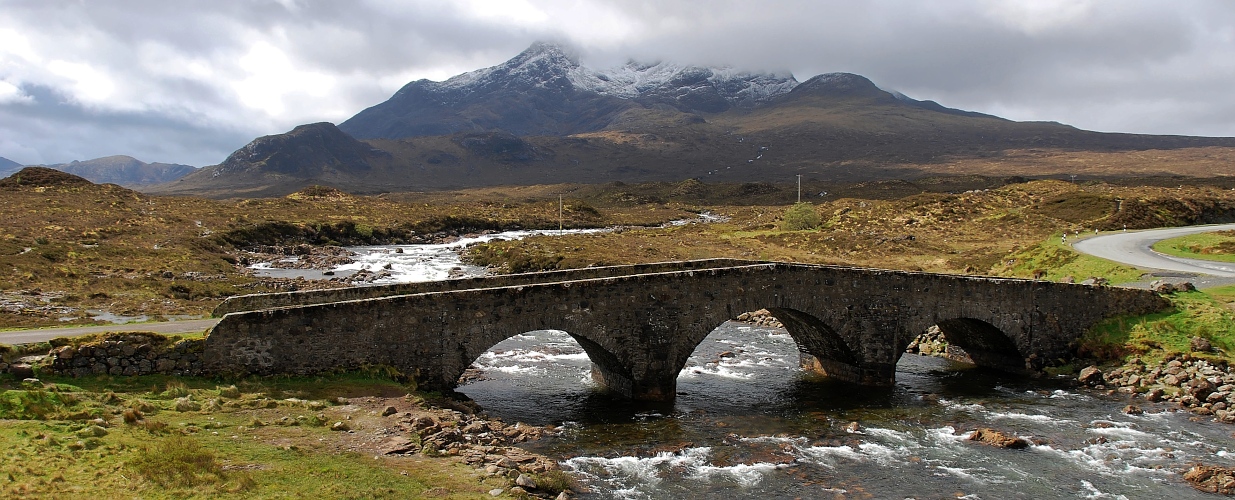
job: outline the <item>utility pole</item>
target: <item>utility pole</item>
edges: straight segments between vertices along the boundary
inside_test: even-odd
[[[797,203],[801,203],[801,179],[802,175],[798,173],[797,178]]]

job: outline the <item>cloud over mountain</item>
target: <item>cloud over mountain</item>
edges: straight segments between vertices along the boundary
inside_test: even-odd
[[[16,0],[5,3],[0,23],[0,155],[31,165],[124,153],[148,160],[193,164],[215,164],[255,136],[285,131],[299,123],[340,120],[383,100],[407,82],[425,78],[436,82],[468,70],[500,63],[536,39],[560,40],[576,47],[582,61],[599,68],[619,66],[630,58],[642,61],[678,61],[704,66],[728,66],[751,72],[790,72],[800,77],[829,72],[855,72],[911,96],[1019,120],[1053,120],[1100,131],[1235,136],[1235,97],[1228,90],[1235,76],[1235,3],[1219,0],[1189,2],[1098,0],[962,0],[939,2],[789,0],[753,3],[733,0],[656,2],[531,0],[518,2],[475,0],[452,2],[190,2],[186,0],[64,3]]]

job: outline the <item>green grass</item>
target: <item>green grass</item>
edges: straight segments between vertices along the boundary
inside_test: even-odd
[[[1219,231],[1182,236],[1159,241],[1152,246],[1154,250],[1168,255],[1187,258],[1227,262],[1235,262],[1235,233],[1228,231]]]
[[[488,489],[505,485],[505,479],[481,480],[472,469],[449,460],[418,457],[375,457],[350,451],[346,435],[329,430],[328,422],[342,418],[336,397],[404,397],[410,389],[374,371],[312,377],[284,377],[229,379],[157,376],[66,378],[43,376],[46,387],[25,386],[8,376],[0,376],[0,423],[0,497],[107,498],[406,498],[427,495],[443,498],[486,498]],[[178,397],[189,397],[202,404],[202,411],[175,411]],[[109,427],[97,429],[91,419],[102,417]]]
[[[1031,277],[1038,273],[1040,278],[1058,281],[1070,275],[1077,282],[1093,277],[1104,277],[1112,283],[1121,283],[1139,280],[1144,271],[1139,269],[1077,252],[1069,245],[1062,242],[1061,234],[1053,234],[1043,242],[1005,257],[1003,264],[992,270],[997,274],[1006,276]]]
[[[1194,356],[1227,361],[1235,360],[1235,313],[1226,305],[1225,300],[1235,296],[1235,287],[1224,287],[1213,292],[1191,292],[1175,294],[1169,297],[1174,307],[1170,310],[1144,316],[1111,318],[1097,325],[1079,340],[1080,355],[1107,361],[1117,360],[1128,355],[1139,355],[1150,360],[1160,359],[1168,355],[1190,352],[1190,341],[1194,336],[1208,339],[1218,351],[1214,353],[1193,353]]]

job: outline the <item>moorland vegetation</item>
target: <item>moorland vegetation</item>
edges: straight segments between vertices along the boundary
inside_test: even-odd
[[[1235,220],[1235,193],[1219,183],[1165,180],[1079,183],[972,176],[842,185],[805,184],[811,202],[796,204],[796,186],[759,183],[707,184],[696,180],[668,183],[536,186],[360,196],[316,186],[279,198],[215,200],[153,196],[48,170],[29,169],[1,181],[3,229],[0,240],[1,327],[92,323],[96,311],[151,318],[204,315],[228,295],[315,285],[255,277],[243,264],[247,250],[260,245],[359,245],[435,241],[471,232],[558,227],[559,200],[564,227],[621,227],[616,231],[485,243],[468,248],[466,257],[499,273],[714,257],[777,260],[1055,280],[1102,278],[1117,283],[1143,279],[1142,271],[1076,253],[1061,240],[1061,235]],[[367,372],[321,376],[229,379],[166,376],[71,378],[39,373],[39,382],[0,375],[0,439],[9,444],[0,473],[0,490],[15,496],[110,496],[121,491],[152,497],[306,494],[361,498],[409,492],[452,498],[478,498],[513,484],[519,471],[486,472],[434,451],[370,458],[382,445],[345,429],[380,430],[393,424],[385,408],[444,421],[473,410],[416,390],[414,380],[375,367]],[[1226,366],[1235,350],[1235,294],[1230,287],[1172,294],[1173,309],[1145,317],[1113,319],[1085,335],[1077,347],[1088,358],[1116,362],[1133,356],[1148,361],[1184,355]],[[1229,257],[1230,234],[1214,234],[1205,239],[1163,243],[1184,253]],[[5,362],[49,348],[43,345],[2,349]],[[661,226],[703,212],[722,217],[717,222]],[[535,479],[567,489],[569,481],[548,473]],[[1199,336],[1214,348],[1201,354],[1189,348]],[[1059,372],[1075,371],[1080,364],[1066,359]]]

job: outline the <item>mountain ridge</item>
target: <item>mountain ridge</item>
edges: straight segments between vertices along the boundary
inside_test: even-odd
[[[962,164],[999,176],[1001,158],[1017,158],[1016,175],[1111,174],[1110,160],[1092,164],[1071,160],[1028,162],[1025,158],[1057,158],[1157,150],[1186,150],[1187,168],[1170,163],[1138,163],[1137,175],[1181,172],[1232,175],[1230,164],[1191,152],[1198,148],[1218,148],[1215,157],[1235,156],[1235,138],[1204,138],[1091,132],[1052,122],[1017,122],[991,115],[956,109],[883,90],[863,75],[829,72],[799,82],[791,75],[657,63],[634,63],[599,71],[584,67],[571,53],[550,44],[535,44],[505,63],[458,75],[442,82],[410,81],[387,101],[363,110],[337,126],[319,123],[256,139],[217,166],[204,168],[177,181],[148,188],[153,192],[231,196],[283,195],[315,183],[356,192],[400,191],[517,184],[677,181],[693,178],[733,182],[761,181],[804,175],[846,182],[912,177],[956,170]]]
[[[196,171],[196,167],[181,164],[147,163],[127,155],[114,155],[81,161],[76,160],[66,163],[36,166],[51,168],[82,177],[94,183],[110,183],[128,187],[140,187],[170,182]]]

